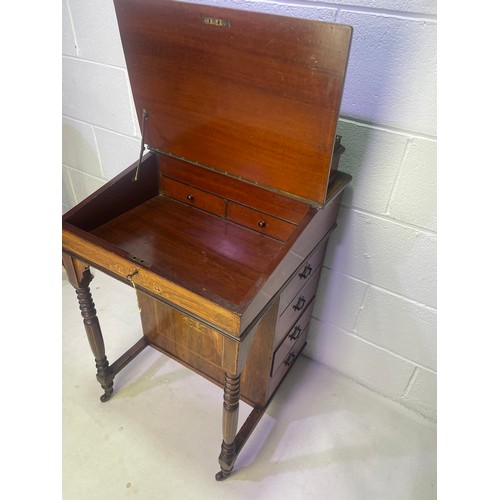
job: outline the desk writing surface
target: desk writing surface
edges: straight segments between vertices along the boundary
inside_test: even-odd
[[[282,254],[286,244],[231,222],[182,204],[165,196],[159,195],[93,230],[93,234],[143,260],[162,276],[179,284],[198,294],[216,302],[234,311],[240,311],[257,291]]]

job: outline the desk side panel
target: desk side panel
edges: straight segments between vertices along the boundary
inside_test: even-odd
[[[64,215],[63,221],[86,231],[90,231],[126,212],[158,194],[159,190],[159,177],[156,153],[148,153],[143,159],[137,179],[136,174],[138,163],[137,161]]]
[[[225,337],[218,332],[146,294],[138,292],[138,298],[141,309],[141,318],[144,335],[151,345],[219,386],[223,386],[225,373],[235,374],[242,372],[241,383],[241,394],[243,399],[253,405],[264,406],[267,401],[272,359],[273,334],[277,318],[278,308],[278,300],[274,303],[251,333],[242,342]]]

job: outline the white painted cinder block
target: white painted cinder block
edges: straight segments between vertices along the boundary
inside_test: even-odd
[[[348,8],[353,6],[377,9],[378,11],[383,10],[398,11],[402,13],[411,13],[435,15],[437,14],[437,4],[436,0],[322,0],[322,3],[330,3],[341,6],[346,5]]]
[[[433,420],[437,420],[437,377],[435,373],[422,369],[417,369],[417,372],[412,384],[409,389],[407,394],[402,397],[402,402],[407,406],[415,410]]]
[[[66,207],[70,208],[76,205],[76,199],[71,182],[70,176],[68,171],[68,167],[63,165],[62,172],[62,197],[63,211]]]
[[[76,40],[73,28],[71,16],[70,12],[68,7],[67,0],[62,0],[62,53],[66,55],[75,56],[78,54],[77,49]]]
[[[310,340],[305,350],[305,355],[325,365],[338,370],[370,388],[394,399],[399,401],[403,394],[414,369],[412,364],[400,358],[394,356],[384,350],[371,345],[335,326],[317,321],[313,317],[310,327]]]
[[[139,159],[140,153],[140,141],[139,139],[126,136],[107,130],[95,126],[95,133],[105,179],[110,180],[130,165]]]
[[[363,213],[353,209],[349,210],[341,209],[339,214],[338,227],[330,239],[325,258],[325,266],[369,283],[373,283],[392,292],[432,307],[436,307],[436,250],[437,244],[435,235],[428,234],[375,215]]]
[[[357,12],[350,12],[341,10],[337,18],[338,22],[353,25],[353,36],[341,110],[342,116],[425,134],[436,135],[436,24],[431,21]]]
[[[377,129],[372,127],[340,120],[336,133],[342,136],[342,143],[347,150],[341,157],[340,170],[353,175],[353,181],[343,195],[342,203],[376,213],[385,213],[390,199],[391,193],[403,159],[408,136]]]
[[[93,127],[87,123],[63,117],[62,126],[62,161],[65,165],[97,177],[103,177],[96,141],[94,134]]]
[[[355,327],[355,331],[357,335],[375,344],[391,351],[429,369],[436,370],[437,341],[436,334],[436,311],[417,303],[412,302],[402,297],[394,295],[382,290],[369,287],[366,299]]]
[[[317,295],[313,311],[313,316],[325,323],[335,325],[345,330],[352,331],[355,325],[368,288],[367,284],[361,282],[343,274],[334,272],[326,267],[323,267],[320,278]]]
[[[69,4],[72,16],[75,35],[80,57],[90,60],[118,66],[125,68],[125,60],[120,38],[113,0],[67,0]]]
[[[89,175],[74,169],[68,168],[68,172],[75,195],[76,199],[76,203],[83,201],[87,197],[105,184],[104,180]]]
[[[276,1],[256,0],[185,0],[191,3],[210,5],[259,12],[276,14],[286,16],[308,19],[327,21],[331,22],[335,20],[337,9],[331,6],[320,5],[316,3],[310,4],[306,2],[298,3],[292,3]]]
[[[399,177],[395,186],[394,195],[389,206],[388,214],[393,218],[431,230],[436,231],[437,227],[437,210],[436,206],[437,184],[437,141],[418,138],[413,138]]]
[[[437,14],[437,6],[435,0],[322,0],[321,3],[313,1],[308,4],[307,0],[300,3],[295,3],[284,0],[184,0],[193,3],[197,3],[207,5],[217,5],[223,7],[230,7],[239,9],[278,13],[284,15],[289,15],[297,17],[304,17],[301,13],[310,11],[314,9],[320,12],[325,8],[331,10],[344,5],[352,7],[353,6],[364,7],[370,9],[398,11],[406,13],[428,14],[433,15]]]
[[[62,76],[63,103],[62,104],[63,114],[72,118],[90,123],[128,135],[134,136],[134,128],[132,118],[131,102],[128,90],[128,79],[125,70],[109,66],[63,57]]]

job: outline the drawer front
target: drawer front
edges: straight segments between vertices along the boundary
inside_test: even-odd
[[[280,383],[283,379],[299,355],[306,342],[309,326],[307,326],[295,343],[290,351],[288,352],[283,361],[277,368],[270,380],[268,394],[267,398],[269,399],[275,391]]]
[[[296,228],[295,225],[269,215],[234,203],[228,202],[227,209],[227,219],[240,224],[244,226],[282,241],[286,241]]]
[[[297,321],[301,315],[305,312],[308,306],[314,297],[319,279],[320,273],[320,269],[317,269],[308,282],[296,295],[282,314],[278,319],[275,337],[275,345],[284,336]]]
[[[326,243],[317,249],[311,257],[303,263],[298,272],[290,282],[282,293],[280,298],[279,315],[286,309],[295,296],[308,282],[321,265],[326,247]]]
[[[246,206],[296,224],[300,223],[310,208],[308,204],[228,176],[205,168],[188,163],[182,160],[161,154],[159,158],[161,174],[174,179],[185,184],[198,186],[202,190],[212,193],[235,203]]]
[[[274,353],[271,374],[273,376],[284,361],[296,343],[299,342],[302,336],[308,327],[312,313],[314,301],[311,301],[309,305],[297,322],[292,327],[287,333],[284,339]]]
[[[225,217],[226,209],[226,201],[222,198],[198,189],[186,184],[162,176],[161,179],[162,192],[168,196],[182,202],[208,212],[221,217]]]

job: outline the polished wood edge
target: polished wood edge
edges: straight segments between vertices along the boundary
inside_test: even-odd
[[[213,325],[233,336],[239,337],[240,316],[207,299],[200,296],[164,278],[135,262],[130,261],[79,236],[67,229],[63,229],[62,235],[63,245],[63,250],[90,264],[95,264],[106,270],[115,277],[129,279],[133,274],[133,283],[144,290],[162,298],[169,303],[197,316],[206,318],[209,325]]]
[[[330,181],[327,193],[327,201],[328,201],[337,196],[341,194],[345,187],[353,180],[351,175],[341,171],[336,171],[332,177]]]

